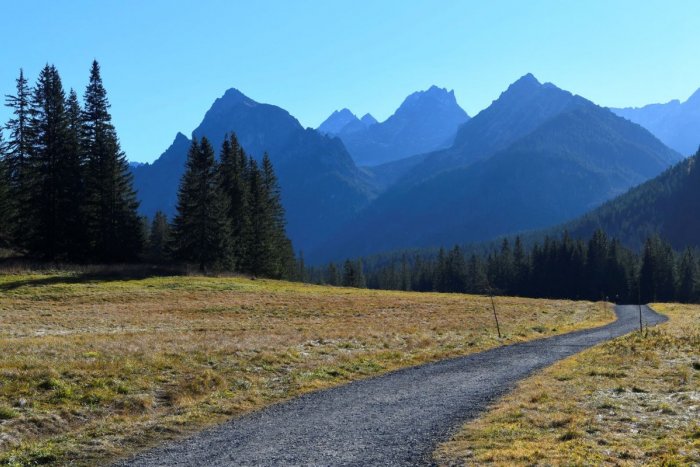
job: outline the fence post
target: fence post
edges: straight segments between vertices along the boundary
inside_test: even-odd
[[[489,293],[493,311],[494,316],[497,329],[497,331],[499,339],[501,338],[500,328],[495,305],[493,297],[493,293],[491,290]]]

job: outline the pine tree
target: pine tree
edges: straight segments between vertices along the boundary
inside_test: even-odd
[[[28,162],[31,146],[31,137],[29,129],[30,90],[21,68],[16,83],[16,95],[6,95],[6,106],[12,110],[12,117],[5,126],[9,132],[5,157],[5,169],[8,182],[9,203],[8,208],[9,213],[8,222],[11,226],[12,236],[14,244],[21,247],[27,244],[25,235],[29,226],[31,213],[26,207],[30,194],[28,171]]]
[[[230,232],[226,209],[225,197],[221,191],[213,149],[206,138],[202,138],[201,143],[193,140],[188,155],[185,173],[182,178],[178,195],[177,212],[173,228],[173,248],[175,257],[181,260],[198,264],[200,272],[206,272],[209,268],[222,269],[230,267]]]
[[[245,270],[257,276],[273,277],[277,269],[273,258],[275,250],[274,236],[272,230],[273,226],[271,221],[268,200],[268,196],[262,174],[255,160],[250,158],[248,162],[249,201],[249,213],[251,227],[246,252]]]
[[[346,287],[362,288],[366,288],[366,283],[361,259],[355,262],[348,259],[344,262],[343,270],[342,285]]]
[[[66,101],[59,74],[54,66],[46,65],[41,72],[32,94],[28,127],[32,138],[27,167],[30,181],[28,202],[24,209],[28,209],[32,216],[26,233],[30,250],[41,257],[49,259],[66,258],[71,239],[68,231],[69,222],[75,222],[79,219],[69,219],[67,209],[73,209],[70,203],[75,202],[70,193],[72,180],[80,177],[80,171],[71,166],[67,151],[69,131],[65,105]]]
[[[341,280],[340,275],[338,269],[332,261],[328,266],[326,276],[326,282],[328,285],[335,286],[341,285]]]
[[[101,78],[99,65],[95,60],[92,65],[89,82],[84,96],[83,125],[83,147],[87,161],[85,186],[86,222],[91,251],[94,258],[108,262],[133,260],[139,256],[143,241],[137,210],[138,206],[126,157],[121,150],[109,110],[110,105]]]
[[[280,277],[284,276],[284,271],[288,270],[294,262],[294,254],[291,242],[286,234],[286,229],[285,212],[282,203],[279,184],[271,160],[266,152],[263,156],[261,165],[263,182],[267,196],[267,214],[270,224],[270,232],[272,245],[272,258],[269,260],[273,269],[272,277]]]
[[[227,214],[230,224],[231,237],[230,241],[232,260],[232,268],[239,271],[245,269],[247,253],[246,248],[250,243],[251,225],[249,199],[250,195],[249,178],[247,170],[247,158],[234,133],[228,138],[224,139],[220,157],[220,174],[219,181],[222,192],[226,199],[227,207]]]
[[[411,282],[412,284],[411,276],[411,272],[407,257],[405,253],[403,253],[401,261],[401,267],[400,290],[406,291],[411,290]]]
[[[661,240],[658,236],[654,235],[645,242],[639,278],[640,295],[643,302],[668,301],[673,301],[675,294],[675,268],[672,249],[669,245]]]
[[[65,179],[62,184],[62,191],[60,211],[65,225],[63,232],[64,238],[61,242],[61,248],[70,259],[77,260],[84,260],[88,252],[87,247],[88,239],[85,230],[85,190],[86,160],[82,145],[82,110],[76,92],[71,88],[66,104],[67,130],[62,167],[62,172]]]
[[[678,268],[679,272],[678,300],[685,303],[695,302],[698,298],[698,264],[694,254],[690,248],[686,248],[681,257]]]
[[[514,276],[513,281],[513,288],[512,292],[517,295],[523,293],[527,286],[529,275],[529,262],[522,243],[520,236],[517,236],[514,243],[513,258],[513,272]]]
[[[11,239],[12,235],[10,213],[11,215],[7,172],[6,165],[6,148],[1,127],[0,129],[0,248],[9,248],[11,245]]]
[[[166,262],[170,259],[170,255],[169,246],[171,242],[171,230],[166,215],[161,211],[157,211],[154,216],[150,229],[148,245],[148,260],[154,263],[160,264]]]
[[[599,300],[602,296],[606,295],[607,284],[605,271],[608,260],[608,240],[606,234],[600,229],[595,231],[588,244],[586,263],[586,277],[588,285],[587,298],[594,300]]]
[[[469,293],[487,293],[489,288],[487,274],[483,262],[474,254],[472,254],[467,264],[467,280],[466,291]]]

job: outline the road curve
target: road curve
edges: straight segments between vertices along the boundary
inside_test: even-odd
[[[491,402],[511,389],[517,381],[535,371],[596,344],[639,329],[639,311],[638,306],[616,306],[617,321],[606,326],[498,348],[474,354],[401,370],[381,376],[310,394],[260,410],[199,433],[190,438],[142,453],[116,465],[125,466],[343,465],[365,466],[372,465],[416,465],[429,464],[435,446],[449,437],[462,423],[479,415]],[[643,320],[650,325],[665,321],[665,317],[643,306]]]

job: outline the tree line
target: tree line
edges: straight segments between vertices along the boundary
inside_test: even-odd
[[[521,237],[503,240],[500,247],[484,254],[467,254],[458,245],[449,250],[440,249],[435,255],[415,254],[402,254],[376,261],[346,262],[359,270],[369,288],[379,289],[486,294],[500,294],[541,298],[557,298],[598,300],[603,299],[623,303],[643,303],[663,301],[700,302],[700,265],[698,252],[689,248],[680,253],[674,251],[669,244],[657,236],[649,236],[639,254],[625,247],[617,240],[598,230],[586,241],[572,238],[566,232],[559,238],[548,237],[529,248],[524,247]],[[332,263],[327,266],[309,269],[307,275],[312,282],[360,287],[338,279],[338,267]]]
[[[35,85],[30,88],[22,70],[16,81],[16,93],[6,97],[6,104],[13,112],[5,128],[9,136],[0,148],[0,208],[2,215],[0,238],[4,245],[38,258],[49,260],[114,262],[136,260],[142,243],[142,232],[137,210],[138,205],[125,155],[121,149],[109,111],[109,104],[97,61],[93,63],[82,106],[73,90],[66,95],[57,68],[47,64],[41,71]]]
[[[0,246],[23,256],[48,261],[115,263],[119,262],[194,263],[202,270],[240,271],[262,276],[294,278],[297,270],[291,242],[287,238],[278,182],[269,157],[265,154],[260,164],[246,154],[233,134],[225,139],[218,162],[208,140],[194,141],[189,151],[186,170],[180,184],[176,217],[171,224],[163,213],[157,213],[151,221],[138,215],[138,203],[127,158],[121,148],[109,110],[110,106],[98,63],[93,61],[89,82],[81,102],[73,89],[66,94],[57,68],[47,64],[31,88],[21,69],[14,94],[5,97],[12,116],[0,133]]]

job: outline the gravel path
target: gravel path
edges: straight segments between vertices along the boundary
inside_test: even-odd
[[[449,437],[462,423],[479,415],[490,403],[513,387],[516,382],[533,372],[593,345],[639,328],[638,306],[616,306],[617,321],[606,326],[519,344],[505,346],[479,353],[397,371],[381,376],[310,394],[254,412],[198,434],[188,439],[149,451],[117,465],[136,466],[329,465],[428,465],[435,446]],[[643,320],[650,325],[665,321],[665,317],[657,314],[647,307],[643,307]]]

